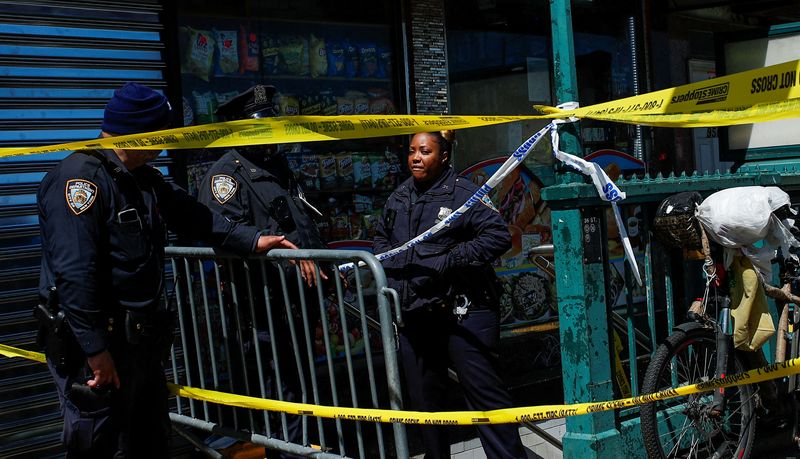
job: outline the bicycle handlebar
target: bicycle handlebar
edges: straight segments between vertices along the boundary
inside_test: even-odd
[[[800,297],[795,295],[790,292],[790,285],[786,284],[783,288],[778,288],[769,284],[765,282],[762,282],[766,295],[774,299],[788,303],[792,303],[800,305]]]

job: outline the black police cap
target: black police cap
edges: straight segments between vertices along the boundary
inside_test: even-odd
[[[278,90],[273,85],[263,85],[259,84],[254,86],[243,92],[235,96],[217,108],[215,114],[222,119],[227,121],[251,118],[258,118],[269,117],[278,115],[278,109],[273,100]]]

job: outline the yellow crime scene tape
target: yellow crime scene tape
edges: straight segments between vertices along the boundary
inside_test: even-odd
[[[544,115],[517,116],[358,115],[354,116],[298,116],[236,121],[173,129],[149,133],[88,140],[49,146],[0,149],[0,157],[35,154],[82,149],[116,148],[121,149],[190,149],[380,137],[446,129],[461,129],[527,120],[575,117],[655,126],[682,127],[726,126],[800,117],[800,59],[790,62],[573,110],[562,110],[551,107],[537,107]],[[198,400],[240,407],[330,418],[392,423],[461,425],[511,423],[551,419],[630,407],[650,402],[783,377],[800,372],[800,358],[742,373],[646,395],[603,402],[511,408],[484,412],[470,411],[436,413],[322,406],[271,400],[175,385],[169,385],[173,394]],[[43,354],[0,344],[0,354],[10,357],[21,357],[40,362],[45,362]]]
[[[775,65],[690,84],[572,110],[562,110],[552,107],[534,106],[544,114],[514,116],[398,115],[295,116],[242,120],[171,129],[148,133],[102,138],[37,147],[0,148],[0,157],[36,154],[83,149],[193,149],[383,137],[446,129],[463,129],[529,120],[575,117],[665,127],[704,127],[754,123],[800,117],[800,59]]]
[[[447,129],[460,129],[519,121],[530,117],[516,116],[386,115],[350,115],[346,116],[294,116],[240,120],[165,130],[141,134],[134,134],[30,148],[0,148],[0,157],[46,153],[69,150],[88,149],[189,149],[229,147],[268,144],[339,140],[379,137]]]
[[[536,106],[553,117],[575,117],[663,127],[703,127],[753,123],[800,117],[800,59],[783,63],[672,88],[652,92],[642,95],[598,104],[568,111],[561,110],[550,107]]]
[[[651,402],[711,391],[715,389],[755,383],[800,373],[800,358],[791,360],[732,375],[703,382],[669,389],[655,393],[604,402],[581,403],[566,405],[550,405],[523,407],[484,411],[427,412],[343,407],[315,405],[258,398],[172,384],[168,384],[171,393],[178,396],[230,406],[328,418],[370,422],[442,425],[469,425],[515,423],[553,419],[587,414],[636,406]],[[44,363],[44,354],[19,349],[0,344],[0,354],[10,357],[22,357]]]

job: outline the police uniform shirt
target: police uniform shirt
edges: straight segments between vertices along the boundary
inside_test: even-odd
[[[71,327],[84,352],[90,356],[108,348],[107,321],[123,308],[148,312],[155,308],[162,290],[166,226],[181,235],[204,240],[244,253],[254,250],[259,232],[255,228],[238,225],[204,207],[178,187],[166,182],[158,170],[146,164],[129,172],[112,150],[72,153],[42,180],[37,196],[43,253],[39,295],[45,299],[50,287],[55,286]]]
[[[473,303],[482,307],[497,307],[489,303],[497,300],[494,284],[496,277],[491,264],[511,247],[511,237],[506,224],[487,196],[483,197],[448,227],[443,229],[431,238],[391,258],[382,261],[389,287],[396,289],[401,297],[401,303],[406,310],[450,304],[455,294],[465,294]],[[446,218],[473,195],[478,187],[468,180],[457,176],[452,168],[448,168],[427,190],[418,190],[412,177],[403,182],[388,198],[382,217],[377,224],[373,252],[381,253],[400,246]]]
[[[233,149],[228,151],[207,171],[199,190],[198,197],[200,201],[234,221],[248,223],[264,231],[268,234],[285,235],[287,239],[302,249],[316,249],[327,248],[321,238],[316,224],[311,215],[315,211],[302,194],[284,157],[278,155],[267,158],[259,152],[245,154]]]

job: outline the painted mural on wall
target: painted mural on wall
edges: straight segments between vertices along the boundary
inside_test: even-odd
[[[504,291],[501,300],[501,317],[503,325],[518,325],[526,323],[547,322],[556,318],[555,289],[551,272],[538,266],[528,252],[535,246],[552,243],[550,220],[550,210],[541,198],[540,190],[544,185],[526,168],[520,165],[491,192],[490,197],[508,225],[512,238],[512,248],[496,262],[495,268],[502,282]],[[503,157],[480,162],[465,169],[461,174],[479,186],[492,176],[507,158]],[[539,258],[539,264],[553,261]]]

